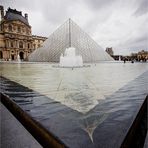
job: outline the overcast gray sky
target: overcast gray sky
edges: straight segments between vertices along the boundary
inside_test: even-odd
[[[138,51],[142,49],[148,50],[148,0],[0,0],[0,4],[2,4],[6,10],[9,7],[16,9],[24,13],[28,13],[29,17],[29,22],[32,27],[32,33],[35,35],[39,35],[48,37],[52,32],[62,24],[69,18],[70,18],[76,23],[97,42],[101,46],[105,49],[107,47],[113,47],[115,54],[121,54],[128,55],[129,53]]]

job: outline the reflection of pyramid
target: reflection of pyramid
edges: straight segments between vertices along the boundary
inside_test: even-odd
[[[53,33],[50,35],[48,39],[44,42],[43,46],[35,50],[29,57],[29,61],[48,62],[59,62],[61,53],[64,53],[65,49],[69,47],[75,47],[76,49],[76,54],[82,56],[84,62],[93,62],[109,60],[113,60],[94,40],[87,34],[81,30],[81,28],[70,19],[67,21]]]

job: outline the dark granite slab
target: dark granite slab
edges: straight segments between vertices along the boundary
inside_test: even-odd
[[[3,148],[13,148],[11,147],[18,148],[42,148],[42,147],[32,136],[22,125],[5,107],[4,105],[0,103],[0,112],[1,118],[0,116],[1,126],[0,139],[1,139],[0,143],[0,147]],[[14,135],[15,133],[15,137]]]
[[[119,148],[123,143],[139,112],[144,103],[146,97],[148,93],[148,78],[147,80],[148,71],[147,71],[134,80],[130,82],[122,88],[110,96],[103,100],[91,110],[84,114],[74,110],[39,93],[35,91],[7,79],[1,76],[1,86],[0,84],[1,92],[3,97],[2,102],[12,101],[10,106],[16,106],[23,112],[40,128],[44,128],[44,132],[47,132],[58,143],[62,146],[66,147],[75,148],[79,148],[83,147],[88,148]]]
[[[148,132],[145,140],[144,148],[148,148]]]

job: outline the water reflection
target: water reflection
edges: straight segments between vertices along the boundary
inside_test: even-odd
[[[100,115],[97,113],[92,112],[92,113],[82,116],[80,120],[78,121],[80,121],[80,125],[83,130],[87,133],[93,144],[93,134],[97,126],[100,124],[107,118],[108,114],[104,113]]]

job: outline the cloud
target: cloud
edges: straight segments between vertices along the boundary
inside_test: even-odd
[[[109,7],[117,1],[115,0],[86,0],[89,6],[94,10],[94,9],[98,11],[100,10],[98,9],[106,9],[104,8]]]
[[[131,52],[135,50],[142,49],[148,49],[146,42],[147,42],[148,18],[148,13],[147,15],[148,7],[147,0],[114,0],[74,0],[76,1],[70,0],[30,0],[12,0],[8,1],[6,0],[2,0],[2,5],[4,5],[6,10],[7,7],[11,7],[20,11],[20,10],[24,13],[28,13],[29,17],[29,22],[32,27],[32,32],[37,35],[48,36],[69,18],[71,18],[75,22],[87,33],[100,45],[105,49],[107,47],[113,47],[116,52],[114,53],[119,54],[121,51],[126,53]]]
[[[143,15],[148,12],[148,1],[146,0],[140,0],[140,5],[139,3],[138,7],[134,13],[135,16],[139,16]]]

